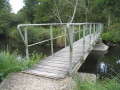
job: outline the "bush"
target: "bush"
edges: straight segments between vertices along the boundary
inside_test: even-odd
[[[26,61],[25,58],[21,58],[21,57],[17,55],[17,52],[15,52],[11,54],[7,51],[3,51],[1,52],[0,53],[0,81],[4,80],[7,76],[8,78],[12,73],[16,72],[21,71],[30,67],[38,62],[44,58],[42,54],[37,54],[33,53],[32,56],[31,56],[29,61]]]
[[[77,88],[76,86],[75,90],[120,90],[120,81],[119,83],[120,79],[118,75],[117,77],[114,77],[110,79],[111,78],[102,79],[104,80],[99,80],[95,83],[96,82],[92,83],[94,82],[83,82],[81,83],[78,78],[77,80],[76,78],[77,82],[76,80],[77,84]]]
[[[115,43],[120,42],[120,28],[119,24],[113,24],[115,25],[111,25],[110,28],[105,28],[105,29],[102,35],[103,40],[108,41],[106,42],[111,42]]]

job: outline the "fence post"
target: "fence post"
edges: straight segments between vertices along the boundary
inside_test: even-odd
[[[94,26],[94,30],[93,28],[94,35],[93,33],[94,42],[94,46],[95,44],[95,23]]]
[[[65,44],[65,48],[66,46],[66,25],[64,25],[64,30],[65,40],[64,38]]]
[[[25,27],[25,42],[26,46],[25,44],[26,48],[26,53],[27,61],[29,61],[29,55],[28,44],[27,31],[27,27]]]
[[[71,28],[71,27],[68,23],[67,25],[67,29],[69,42],[69,51],[70,49],[69,56],[69,75],[72,76],[72,59],[73,47],[73,28]],[[69,33],[69,31],[70,31],[70,32]]]
[[[91,33],[92,25],[90,23],[90,30],[89,34],[90,34],[89,46],[90,48],[91,46]]]
[[[85,52],[85,37],[86,25],[83,25],[83,55]]]
[[[73,42],[75,42],[75,36],[74,25],[72,25],[73,37]]]
[[[53,54],[53,36],[52,25],[50,25],[50,29],[51,41],[51,54]]]
[[[80,24],[79,27],[79,40],[80,38],[80,33],[81,35],[80,30]]]

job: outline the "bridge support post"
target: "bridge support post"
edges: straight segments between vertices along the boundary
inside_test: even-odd
[[[79,27],[79,40],[80,38],[80,33],[81,35],[80,28],[80,24]]]
[[[25,29],[25,40],[26,52],[27,61],[29,61],[29,55],[28,44],[27,31],[27,26]]]
[[[85,52],[85,37],[86,25],[83,25],[83,55]]]
[[[73,29],[74,29],[72,25],[71,27],[68,23],[67,25],[67,29],[69,42],[69,51],[70,49],[69,58],[69,75],[72,76],[72,59],[73,47]],[[70,31],[70,32],[69,33],[69,31]]]
[[[53,36],[52,25],[51,24],[50,29],[51,41],[51,54],[53,54]]]
[[[91,47],[91,35],[92,25],[90,23],[90,29],[89,27],[90,31],[89,29],[90,36],[89,41],[89,47]]]
[[[94,33],[93,37],[94,39],[94,46],[95,44],[95,23],[94,25],[93,31]]]
[[[66,43],[66,25],[64,25],[64,33],[65,37],[64,42],[65,40],[64,44],[65,42],[65,48],[67,46]]]

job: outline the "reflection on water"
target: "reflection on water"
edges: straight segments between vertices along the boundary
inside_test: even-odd
[[[94,51],[90,53],[85,62],[79,70],[79,72],[86,72],[90,73],[99,74],[101,76],[106,77],[110,75],[113,75],[120,74],[120,45],[116,46],[110,46],[108,52],[106,53],[98,52],[94,52]]]
[[[5,50],[7,50],[7,48],[8,46],[8,49],[11,53],[12,52],[16,50],[18,50],[18,54],[21,56],[25,56],[25,47],[23,43],[19,43],[11,39],[7,38],[0,38],[0,51]],[[32,55],[30,54],[34,52],[41,53],[42,51],[43,55],[45,55],[49,56],[51,53],[51,49],[50,45],[43,46],[39,45],[34,45],[36,46],[29,47],[29,54]],[[60,48],[54,47],[54,52],[58,51]]]
[[[97,74],[97,73],[100,74],[100,75],[105,77],[109,75],[110,74],[115,75],[117,74],[115,73],[120,74],[120,45],[116,46],[110,46],[108,52],[91,52],[87,58],[85,62],[81,67],[79,70],[81,72],[85,72]],[[25,47],[23,43],[19,43],[13,40],[6,38],[0,38],[0,51],[3,50],[7,50],[7,46],[8,46],[8,50],[11,52],[12,52],[18,49],[18,53],[20,56],[18,57],[22,58],[20,57],[25,55]],[[49,56],[51,53],[51,51],[50,46],[43,46],[37,45],[33,47],[30,47],[29,50],[30,54],[35,51],[35,52],[39,53],[43,52],[42,53],[45,55]],[[54,52],[58,51],[61,48],[54,48]]]

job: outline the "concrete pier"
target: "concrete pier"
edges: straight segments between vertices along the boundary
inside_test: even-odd
[[[93,48],[93,51],[103,51],[103,52],[107,51],[109,47],[102,42],[102,38],[100,38],[97,43]]]

